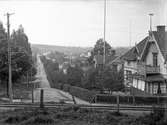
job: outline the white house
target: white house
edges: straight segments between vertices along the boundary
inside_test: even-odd
[[[144,91],[151,94],[163,94],[167,93],[167,43],[167,33],[165,30],[165,26],[160,25],[162,26],[157,26],[157,31],[149,31],[149,35],[123,55],[122,58],[124,61],[124,81],[125,85],[133,86],[134,87]]]

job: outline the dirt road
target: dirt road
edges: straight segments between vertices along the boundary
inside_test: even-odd
[[[48,80],[47,79],[46,73],[42,62],[41,61],[39,55],[37,57],[37,74],[36,76],[37,78],[40,83],[40,88],[34,90],[34,100],[35,102],[39,102],[40,98],[40,90],[43,89],[44,91],[44,101],[47,102],[59,102],[63,100],[64,101],[67,103],[73,103],[72,95],[69,94],[69,93],[53,88],[51,88]],[[89,103],[85,101],[75,97],[75,100],[77,104],[89,104]]]

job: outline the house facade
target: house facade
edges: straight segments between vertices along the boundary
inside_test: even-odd
[[[165,30],[165,26],[160,25],[162,26],[157,26],[157,30],[155,31],[149,31],[149,35],[143,39],[143,40],[133,47],[126,53],[121,57],[124,61],[124,81],[125,85],[130,86],[132,86],[136,88],[151,94],[166,94],[167,92],[167,42],[167,33]]]

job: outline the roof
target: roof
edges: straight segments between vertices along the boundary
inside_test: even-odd
[[[147,41],[151,38],[148,36],[146,37],[135,46],[132,48],[121,57],[125,60],[132,61],[136,61],[139,55],[139,57],[143,57],[140,55],[142,55],[145,50],[146,49],[144,49],[147,43],[148,43]],[[154,31],[150,32],[154,35],[153,36],[157,42],[158,45],[163,56],[166,61],[167,57],[167,33],[164,29],[164,31]]]
[[[106,64],[107,64],[117,58],[117,56],[115,55],[106,55],[105,60]],[[94,57],[94,60],[96,60],[97,64],[103,64],[103,55],[97,54],[99,55],[95,55]]]
[[[167,44],[167,32],[162,32],[160,33],[156,31],[153,31],[153,36],[154,34],[155,40],[156,40],[158,44],[162,54],[165,59],[166,59],[167,51],[167,46],[164,44]]]
[[[143,49],[147,42],[149,38],[148,36],[146,37],[140,42],[135,46],[133,47],[120,58],[123,58],[124,60],[135,61],[136,60],[139,55],[140,57],[143,51]]]
[[[163,74],[154,74],[156,75],[151,75],[147,76],[146,81],[149,82],[161,82],[167,80],[167,77],[162,75]]]
[[[116,57],[112,59],[107,65],[118,64],[123,64],[123,59],[122,61],[121,56],[114,56]]]

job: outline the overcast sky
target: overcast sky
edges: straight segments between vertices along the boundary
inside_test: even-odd
[[[11,29],[17,29],[18,25],[22,24],[25,30],[25,33],[28,35],[30,43],[49,44],[53,45],[74,46],[93,46],[98,39],[103,37],[103,13],[104,7],[103,0],[46,0],[36,0],[32,1],[27,0],[21,1],[16,1],[12,0],[8,1],[1,0],[0,3],[0,20],[6,25],[6,17],[3,15],[7,12],[14,12],[15,14],[11,16]],[[131,38],[132,40],[131,45],[133,45],[141,40],[148,34],[149,26],[149,13],[154,13],[153,22],[153,29],[155,29],[156,25],[167,24],[167,20],[165,16],[167,13],[167,0],[107,0],[107,6],[106,29],[106,39],[113,47],[120,46],[130,46],[130,32],[130,21],[131,23]]]

